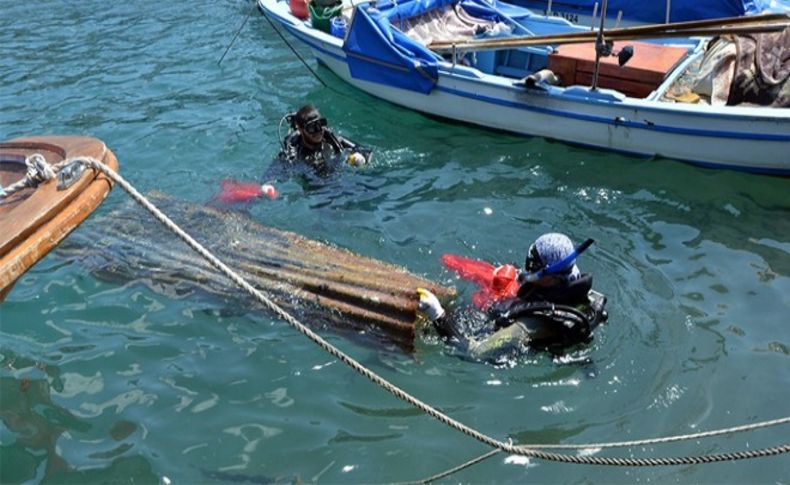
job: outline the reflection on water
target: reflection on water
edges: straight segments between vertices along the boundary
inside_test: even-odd
[[[52,133],[90,134],[105,140],[120,160],[121,173],[145,194],[153,189],[199,205],[210,199],[223,179],[257,181],[279,149],[276,126],[282,115],[307,102],[316,104],[337,131],[375,149],[372,165],[311,185],[285,182],[279,198],[251,205],[248,213],[258,222],[343,247],[456,286],[465,305],[474,289],[441,269],[440,254],[454,253],[500,263],[523,261],[528,244],[544,231],[561,230],[576,240],[597,240],[580,262],[609,300],[610,318],[590,345],[558,360],[544,353],[527,357],[514,366],[496,367],[460,361],[441,341],[423,339],[411,357],[344,334],[324,332],[330,341],[411,393],[493,436],[522,443],[618,441],[693,432],[783,416],[790,396],[787,311],[790,306],[790,213],[788,180],[701,169],[663,160],[641,160],[436,121],[371,98],[340,83],[324,68],[317,71],[346,97],[319,85],[259,16],[251,17],[221,67],[216,62],[249,9],[243,2],[200,0],[188,4],[150,0],[130,2],[40,0],[0,3],[0,138]],[[66,252],[48,256],[23,277],[0,308],[1,371],[0,482],[99,482],[126,479],[153,483],[165,475],[177,483],[263,482],[380,483],[424,478],[487,451],[485,447],[434,422],[353,373],[277,320],[255,311],[227,284],[212,298],[200,297],[174,273],[152,290],[142,281],[96,278],[86,270],[120,257],[153,274],[157,247],[184,253],[165,243],[154,248],[131,241],[122,229],[140,224],[141,215],[116,220],[113,231],[98,218],[115,213],[127,198],[116,190],[94,215],[69,238],[82,238],[85,261]],[[633,469],[569,466],[500,456],[447,480],[476,483],[783,483],[790,456],[708,466]],[[618,456],[694,454],[770,446],[786,441],[786,428],[704,442],[620,451]],[[103,248],[94,234],[113,244]]]
[[[104,481],[138,483],[158,483],[158,478],[145,458],[133,451],[134,443],[124,441],[135,433],[139,427],[132,422],[121,420],[113,424],[109,431],[109,437],[101,440],[91,440],[88,448],[96,450],[87,457],[99,460],[108,465],[84,470],[77,470],[59,453],[68,441],[81,442],[80,437],[91,429],[92,425],[88,420],[82,419],[52,401],[52,393],[63,387],[58,368],[18,355],[4,347],[0,352],[2,359],[2,374],[0,378],[0,417],[3,427],[0,436],[0,483],[20,483],[33,480],[50,482],[93,483]]]

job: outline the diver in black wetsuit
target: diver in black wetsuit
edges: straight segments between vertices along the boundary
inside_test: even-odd
[[[371,150],[359,146],[354,142],[336,134],[327,125],[327,121],[313,105],[305,105],[296,112],[282,118],[290,124],[290,131],[281,141],[281,150],[264,177],[266,182],[290,177],[294,172],[311,173],[321,176],[327,176],[344,163],[354,166],[361,166],[367,164],[371,155]]]
[[[419,296],[418,309],[437,329],[442,336],[456,343],[471,357],[478,360],[495,360],[509,352],[516,352],[530,348],[558,351],[574,344],[588,342],[595,327],[609,318],[605,309],[606,297],[592,289],[592,275],[581,273],[575,263],[576,258],[591,244],[592,239],[575,249],[570,239],[563,234],[549,233],[538,238],[528,251],[524,269],[518,275],[519,287],[517,296],[492,303],[486,310],[486,314],[475,316],[486,320],[485,327],[479,335],[469,335],[462,329],[461,320],[470,318],[468,309],[448,314],[433,294],[422,288],[416,289]],[[494,285],[498,281],[495,272]]]

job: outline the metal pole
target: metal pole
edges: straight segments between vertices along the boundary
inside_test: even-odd
[[[602,6],[600,26],[597,39],[596,40],[596,56],[594,72],[592,81],[591,90],[595,91],[597,88],[600,66],[601,50],[599,46],[603,46],[605,42],[604,35],[603,37],[608,0],[603,0]]]
[[[671,1],[672,0],[667,0],[666,3],[666,10],[665,23],[670,23],[671,2]]]
[[[592,31],[596,30],[595,29],[595,23],[598,7],[598,2],[595,2],[592,15],[591,30]]]
[[[546,14],[547,16],[551,16],[552,14],[552,6],[553,0],[548,0],[548,5]]]
[[[620,23],[621,23],[623,12],[621,9],[618,13],[616,20],[615,26],[614,27],[615,29],[619,28]]]
[[[721,35],[728,33],[738,34],[746,32],[776,32],[790,27],[790,17],[784,14],[762,14],[764,15],[674,23],[670,25],[664,24],[614,29],[606,29],[606,39],[616,41],[641,39]],[[503,49],[539,45],[579,43],[596,41],[599,33],[586,31],[536,36],[536,35],[495,38],[480,40],[452,39],[444,41],[436,41],[429,44],[429,49],[450,53],[454,45],[459,50]]]

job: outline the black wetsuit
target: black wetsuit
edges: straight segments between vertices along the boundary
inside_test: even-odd
[[[574,281],[553,287],[539,287],[528,284],[523,286],[518,293],[522,296],[495,302],[488,307],[485,314],[478,312],[473,316],[466,310],[446,315],[434,323],[441,334],[458,344],[468,356],[477,360],[495,360],[508,353],[519,352],[528,348],[558,351],[575,344],[589,342],[594,328],[608,318],[605,308],[606,297],[592,289],[592,276],[585,274]],[[472,333],[463,329],[464,322],[469,325],[470,319],[485,320],[482,329]]]
[[[282,143],[283,148],[269,168],[263,178],[265,182],[281,181],[297,174],[313,174],[323,177],[328,176],[344,163],[347,156],[351,151],[360,150],[355,143],[343,137],[337,135],[327,128],[324,128],[323,135],[320,146],[313,148],[308,147],[302,142],[301,135],[298,130],[294,130],[287,135]],[[366,159],[370,150],[361,149]]]

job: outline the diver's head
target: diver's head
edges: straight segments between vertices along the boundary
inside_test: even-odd
[[[323,135],[324,128],[326,127],[326,119],[322,117],[318,110],[313,105],[305,105],[296,112],[293,118],[295,128],[299,131],[302,138],[309,146],[315,146],[320,145]]]
[[[574,245],[569,237],[563,234],[557,233],[548,233],[539,237],[530,247],[528,251],[525,263],[525,268],[528,273],[535,273],[557,264],[570,257],[575,251]],[[571,258],[561,267],[554,269],[553,274],[562,276],[563,275],[571,276],[575,273],[578,274],[578,269],[575,264],[576,258]]]

